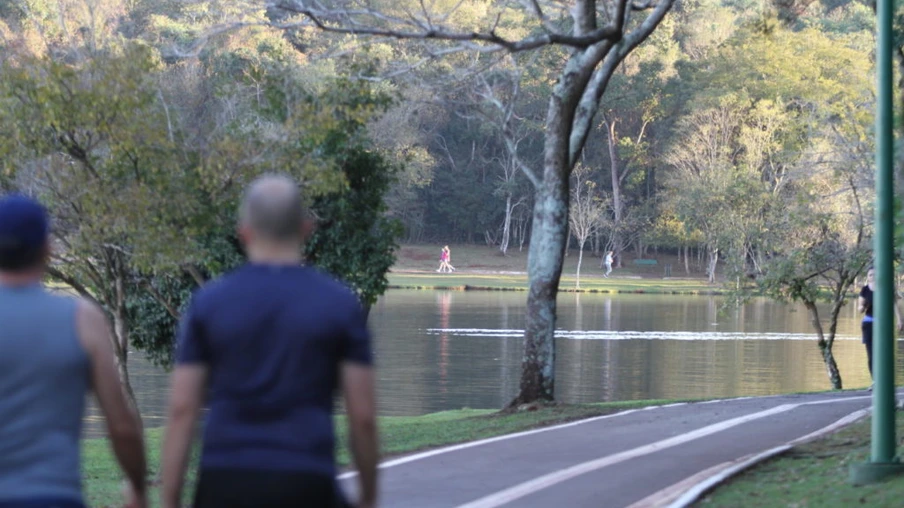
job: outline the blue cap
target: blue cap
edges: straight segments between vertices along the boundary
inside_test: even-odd
[[[49,232],[49,222],[46,210],[41,204],[30,198],[16,194],[11,194],[0,199],[0,264],[0,268],[20,268],[34,263],[36,254],[40,253],[46,242]]]

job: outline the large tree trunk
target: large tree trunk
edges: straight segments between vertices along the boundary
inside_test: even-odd
[[[513,406],[536,401],[554,399],[554,389],[556,298],[559,285],[568,233],[568,178],[554,171],[546,171],[544,180],[538,190],[534,210],[534,217],[529,247],[528,271],[530,283],[527,306],[523,362],[520,393],[512,403]]]
[[[814,302],[808,301],[803,302],[811,315],[811,323],[816,331],[818,342],[818,346],[825,365],[828,377],[833,389],[839,390],[842,389],[842,379],[832,351],[833,340],[826,340],[817,308]],[[833,317],[837,322],[837,314]]]

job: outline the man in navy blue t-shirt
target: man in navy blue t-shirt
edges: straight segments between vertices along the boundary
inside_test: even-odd
[[[377,451],[371,346],[364,313],[355,295],[339,282],[301,263],[302,242],[310,231],[295,182],[285,177],[269,176],[255,181],[245,195],[240,214],[239,234],[250,263],[198,291],[181,322],[163,455],[163,507],[179,506],[193,430],[205,398],[209,411],[204,431],[199,480],[195,496],[195,507],[333,507],[343,502],[335,479],[333,413],[333,395],[341,384],[350,426],[350,439],[359,475],[362,508],[375,504]]]

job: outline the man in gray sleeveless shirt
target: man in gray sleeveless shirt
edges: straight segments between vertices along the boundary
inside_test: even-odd
[[[81,486],[79,441],[87,391],[92,390],[105,417],[114,452],[129,481],[126,506],[142,508],[146,506],[146,466],[140,421],[124,396],[114,359],[107,319],[98,306],[85,300],[51,294],[42,285],[50,250],[48,219],[41,205],[25,197],[13,195],[0,199],[0,508],[79,508],[83,506]]]

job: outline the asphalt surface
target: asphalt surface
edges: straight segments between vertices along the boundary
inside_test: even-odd
[[[853,413],[871,406],[870,393],[852,392],[780,396],[684,404],[629,411],[574,423],[480,442],[456,446],[388,461],[382,465],[380,483],[380,506],[390,508],[490,508],[498,506],[537,508],[624,507],[646,503],[650,496],[709,468],[784,444],[824,428]],[[342,484],[353,500],[355,482],[353,475],[343,475]]]

